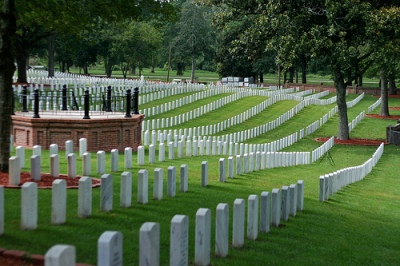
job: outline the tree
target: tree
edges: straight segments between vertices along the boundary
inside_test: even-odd
[[[191,81],[193,82],[195,78],[196,58],[200,57],[206,53],[212,46],[212,31],[210,27],[210,23],[205,16],[205,15],[208,10],[202,6],[194,4],[193,1],[189,0],[182,5],[181,16],[178,26],[178,31],[173,43],[175,58],[176,61],[186,62],[188,58],[191,63]]]
[[[13,99],[12,78],[15,70],[14,61],[14,49],[13,45],[15,37],[16,27],[16,22],[14,0],[4,0],[0,12],[0,59],[0,115],[2,118],[0,122],[0,171],[4,172],[8,172],[8,163],[10,155],[11,116],[13,111],[12,106]]]

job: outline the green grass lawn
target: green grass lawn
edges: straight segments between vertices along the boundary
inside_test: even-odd
[[[151,73],[151,69],[147,68],[144,68],[142,74],[146,80],[159,81],[167,82],[168,70],[160,68],[155,68],[154,73]],[[210,82],[216,82],[222,80],[216,72],[212,72],[201,70],[196,70],[195,75],[197,81],[209,83]],[[307,74],[307,84],[319,84],[323,83],[325,85],[333,86],[333,81],[331,75],[325,75]],[[183,75],[176,75],[176,71],[171,70],[170,72],[169,79],[170,83],[173,79],[180,79],[191,80],[191,70],[186,70]],[[278,74],[264,74],[264,83],[269,84],[278,84]],[[363,87],[379,87],[379,80],[363,77]],[[89,74],[93,76],[104,76],[104,68],[96,66],[89,67]],[[122,71],[116,70],[112,72],[112,77],[120,78],[123,77]],[[140,78],[138,71],[136,75],[128,75],[128,78]],[[71,73],[79,73],[79,69],[75,68],[70,68]],[[283,75],[281,78],[281,84],[284,84]],[[298,82],[301,83],[301,80]]]
[[[120,177],[123,170],[123,152],[119,157],[119,171],[113,173],[113,210],[107,214],[100,211],[100,188],[93,189],[93,215],[87,219],[77,218],[78,198],[78,189],[68,189],[67,223],[63,225],[51,225],[51,190],[39,189],[39,211],[38,230],[20,230],[20,214],[21,190],[5,189],[5,232],[0,238],[0,247],[27,251],[32,254],[43,254],[54,244],[68,244],[76,246],[77,262],[97,264],[97,240],[105,230],[119,231],[123,232],[124,265],[138,265],[139,244],[139,228],[145,222],[156,222],[160,224],[160,265],[169,264],[169,245],[170,221],[175,214],[183,214],[189,216],[189,262],[194,265],[195,213],[200,208],[210,208],[212,218],[211,265],[397,265],[400,257],[400,245],[398,239],[400,212],[400,186],[397,186],[398,174],[399,147],[386,144],[384,153],[378,164],[364,180],[347,186],[324,203],[319,202],[319,176],[344,168],[362,164],[370,158],[377,147],[335,145],[330,151],[334,164],[325,158],[310,165],[269,169],[236,176],[224,183],[219,183],[218,168],[218,159],[225,156],[206,156],[188,157],[149,164],[138,167],[136,153],[133,157],[134,167],[127,170],[133,173],[133,203],[131,208],[119,208]],[[229,255],[225,258],[214,257],[215,245],[214,241],[216,208],[219,203],[228,203],[230,211],[230,242],[231,238],[233,202],[237,197],[247,200],[248,196],[295,183],[304,179],[305,189],[304,210],[277,228],[272,228],[269,234],[260,233],[256,241],[246,239],[243,248],[229,248]],[[311,106],[305,108],[294,117],[279,127],[245,143],[266,143],[296,132],[322,117],[334,106]],[[217,123],[240,113],[264,100],[263,97],[246,97],[210,114],[185,123],[185,128]],[[297,104],[293,101],[281,101],[239,125],[229,128],[221,134],[244,130],[271,121]],[[183,163],[189,166],[189,192],[183,193],[178,191],[176,197],[166,197],[167,171],[168,166],[176,166],[179,181],[179,168]],[[385,140],[385,127],[397,121],[366,118],[351,132],[351,137],[379,139]],[[337,114],[317,131],[286,149],[292,151],[310,151],[322,144],[313,140],[320,136],[334,136],[337,132]],[[149,173],[149,203],[145,205],[136,203],[137,193],[137,178],[139,169],[147,169]],[[153,184],[153,173],[155,168],[164,168],[164,198],[160,201],[152,200]],[[376,101],[375,97],[365,96],[361,102],[348,110],[349,122]],[[200,187],[201,164],[204,160],[209,162],[209,187]],[[49,172],[49,150],[43,150],[42,162],[43,172]],[[67,165],[64,154],[60,150],[61,172],[66,173]],[[107,152],[106,172],[110,173],[111,158]],[[189,105],[180,108],[179,112],[184,113],[196,107]],[[96,156],[92,155],[92,173],[96,172]],[[78,174],[81,174],[81,158],[77,158]],[[25,159],[28,166],[31,150],[27,150]],[[390,106],[398,106],[400,102],[391,100]],[[357,95],[348,95],[348,101],[353,100]],[[177,114],[171,111],[166,113],[167,117]]]

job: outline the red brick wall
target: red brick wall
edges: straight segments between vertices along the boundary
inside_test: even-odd
[[[87,138],[87,151],[97,152],[101,150],[108,151],[115,149],[122,151],[127,147],[132,147],[133,151],[136,151],[138,146],[141,145],[141,125],[145,115],[135,115],[131,118],[97,118],[85,119],[53,118],[33,118],[25,116],[19,116],[18,114],[12,116],[12,127],[11,131],[14,136],[14,145],[31,148],[35,145],[41,145],[43,149],[49,149],[50,144],[57,144],[60,150],[65,149],[65,141],[72,140],[74,144],[74,149],[79,150],[79,138]]]

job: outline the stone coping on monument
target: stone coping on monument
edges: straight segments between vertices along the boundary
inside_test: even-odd
[[[37,119],[46,118],[53,119],[57,118],[64,119],[83,119],[84,115],[84,111],[41,111],[39,114],[40,118],[34,118]],[[129,118],[134,118],[138,116],[144,116],[141,114],[131,114],[132,117],[125,117],[125,113],[121,112],[102,112],[91,111],[89,114],[90,119],[104,119],[113,118],[111,119],[122,118],[126,119]],[[32,112],[15,112],[15,116],[17,116],[29,118],[33,118],[34,113]]]

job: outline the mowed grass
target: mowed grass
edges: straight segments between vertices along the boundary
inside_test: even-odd
[[[113,173],[113,210],[107,214],[100,211],[100,188],[93,189],[93,215],[85,219],[77,218],[78,198],[78,189],[68,189],[67,223],[63,225],[51,225],[51,190],[39,189],[39,217],[37,230],[25,231],[20,229],[20,214],[21,190],[5,189],[5,233],[0,238],[0,247],[27,251],[32,254],[43,254],[54,244],[70,244],[76,247],[78,262],[97,264],[97,240],[105,230],[122,231],[124,238],[124,265],[138,265],[139,244],[139,228],[145,222],[160,222],[161,265],[169,265],[169,245],[170,221],[175,214],[189,215],[189,263],[194,264],[195,215],[198,208],[210,208],[212,215],[212,240],[211,245],[212,265],[379,265],[397,265],[400,257],[400,245],[398,239],[400,212],[400,187],[396,185],[399,177],[397,168],[399,157],[399,147],[386,144],[384,154],[375,168],[364,180],[346,187],[324,203],[319,202],[319,176],[343,168],[362,164],[371,157],[377,147],[335,145],[330,151],[333,164],[325,157],[311,165],[270,169],[237,176],[222,184],[218,180],[218,159],[225,156],[209,156],[187,157],[148,165],[138,167],[134,156],[132,169],[123,169],[123,151],[119,159],[119,171]],[[230,248],[227,258],[214,257],[215,210],[218,203],[228,203],[232,215],[234,200],[239,197],[247,200],[248,196],[295,183],[304,179],[305,189],[304,210],[267,234],[260,233],[256,241],[246,240],[242,248]],[[304,128],[324,115],[334,106],[312,106],[305,108],[297,115],[279,127],[247,143],[265,143],[286,136]],[[166,196],[167,170],[168,166],[176,166],[179,181],[179,169],[182,164],[189,165],[189,192],[183,193],[178,191],[175,198]],[[246,100],[208,116],[206,122],[200,117],[187,123],[184,127],[192,127],[224,121],[223,115],[234,116],[257,104],[256,99],[247,96]],[[377,139],[384,139],[386,126],[397,121],[364,118],[350,135],[359,137]],[[260,114],[233,128],[240,131],[274,119],[296,105],[293,101],[282,101],[268,108]],[[317,136],[333,136],[337,134],[337,114],[317,131],[285,150],[311,151],[321,144],[314,141]],[[133,173],[133,203],[131,208],[119,208],[120,175],[125,170]],[[140,169],[147,169],[149,173],[149,203],[145,205],[137,204],[137,174]],[[152,200],[153,184],[153,172],[155,168],[164,168],[164,198],[160,201]],[[348,110],[350,121],[376,101],[376,97],[366,96],[359,104]],[[209,187],[200,187],[201,161],[209,161]],[[43,150],[43,172],[49,172],[49,150]],[[63,151],[60,151],[62,172],[66,173],[67,165]],[[107,153],[106,173],[110,173],[111,158]],[[96,172],[95,153],[92,157],[92,173]],[[26,164],[28,167],[31,150],[26,150]],[[193,106],[187,105],[180,112],[190,111]],[[81,171],[81,158],[78,158],[78,175]],[[390,101],[391,106],[398,106],[398,102]],[[232,220],[230,218],[230,238],[231,242]],[[349,95],[348,100],[354,99],[356,95]]]

